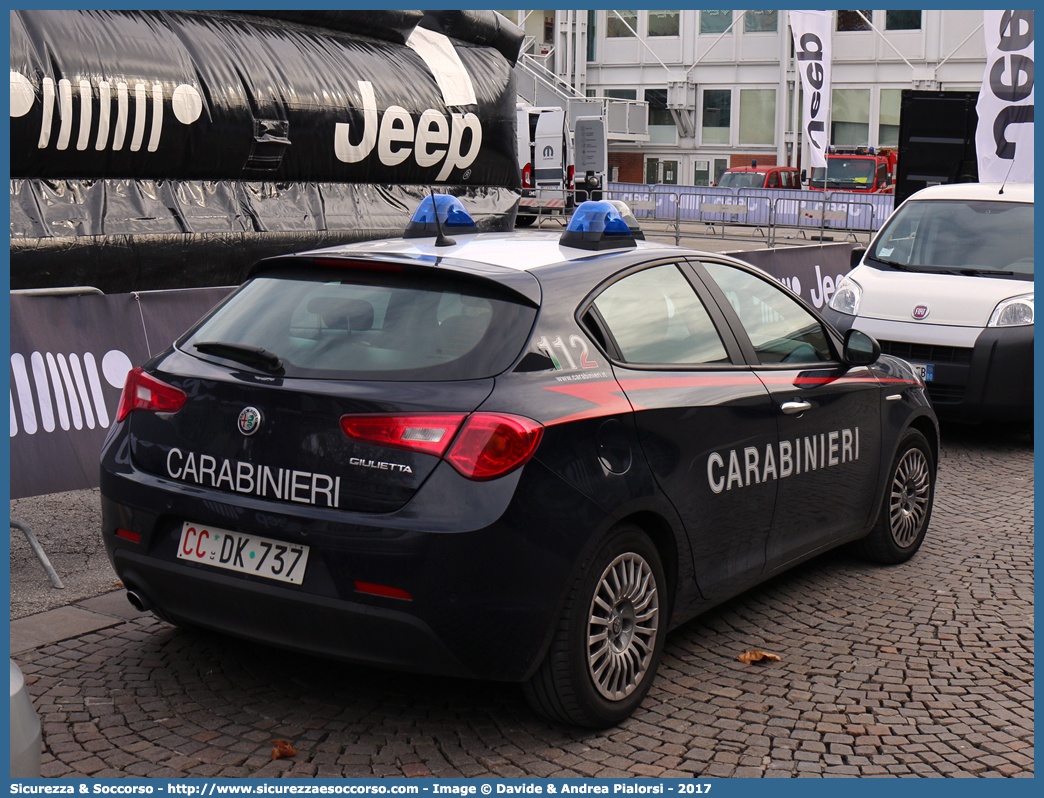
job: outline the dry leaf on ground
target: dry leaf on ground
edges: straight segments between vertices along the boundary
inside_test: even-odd
[[[781,657],[775,654],[770,653],[757,650],[753,650],[742,653],[736,659],[745,664],[750,664],[754,662],[767,661],[781,661]]]
[[[272,742],[273,747],[272,755],[272,759],[275,760],[282,758],[294,757],[297,753],[296,749],[286,740],[277,740]]]

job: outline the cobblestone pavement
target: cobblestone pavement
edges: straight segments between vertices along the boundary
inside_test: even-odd
[[[145,615],[17,654],[45,726],[44,776],[264,777],[571,776],[622,777],[954,776],[1023,777],[1033,776],[1033,452],[1031,436],[988,429],[946,428],[935,514],[925,546],[910,563],[891,567],[870,566],[843,552],[826,554],[735,599],[671,633],[659,677],[639,713],[613,730],[595,733],[550,726],[530,713],[517,686],[407,675],[333,663],[207,634],[180,631]],[[780,663],[743,665],[734,658],[751,647],[779,654]],[[288,739],[298,750],[295,758],[271,760],[272,740]]]

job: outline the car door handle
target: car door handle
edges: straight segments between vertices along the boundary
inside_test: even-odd
[[[786,414],[799,414],[811,408],[811,404],[806,401],[790,401],[782,403],[781,410]]]

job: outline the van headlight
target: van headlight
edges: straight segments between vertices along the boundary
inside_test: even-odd
[[[989,320],[988,327],[999,327],[1028,326],[1034,324],[1034,294],[1030,293],[1006,299],[997,305]]]
[[[838,285],[829,303],[829,307],[833,310],[853,316],[857,315],[863,289],[856,281],[846,276]]]

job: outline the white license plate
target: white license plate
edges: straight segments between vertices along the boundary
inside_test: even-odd
[[[309,552],[309,546],[288,543],[190,522],[184,522],[177,553],[178,559],[205,564],[237,572],[253,574],[280,581],[296,584],[302,584]]]
[[[924,382],[933,381],[934,377],[934,364],[924,364],[910,363],[914,370]]]

